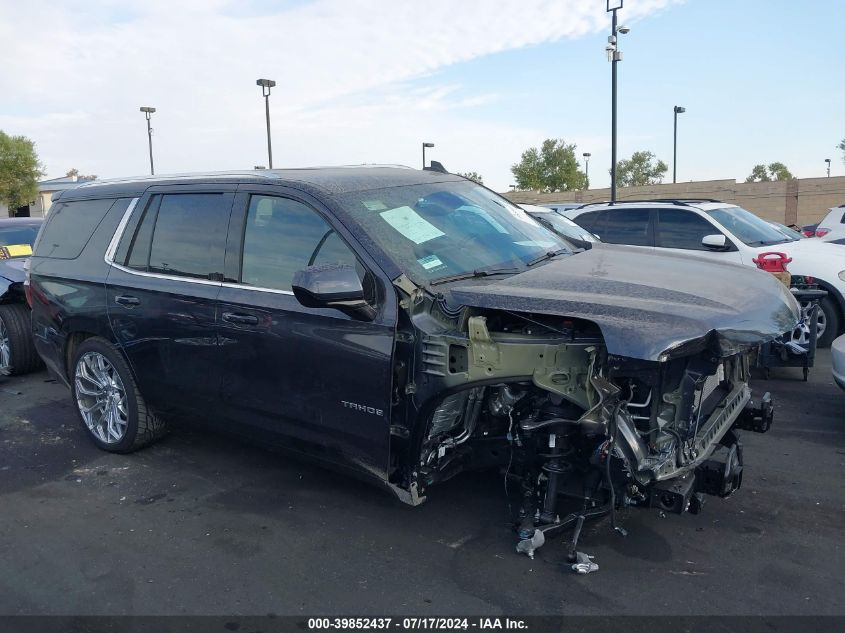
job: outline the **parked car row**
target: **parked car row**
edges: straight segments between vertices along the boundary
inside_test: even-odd
[[[98,447],[113,452],[133,451],[160,437],[172,416],[195,416],[260,433],[339,469],[377,482],[411,505],[422,503],[437,484],[471,468],[501,467],[520,480],[525,500],[518,517],[521,551],[530,552],[539,537],[626,506],[655,507],[671,512],[699,511],[703,494],[727,496],[741,486],[743,464],[737,429],[765,432],[773,421],[770,396],[751,397],[749,358],[755,347],[796,326],[800,310],[793,297],[773,276],[759,270],[667,252],[593,242],[585,231],[576,234],[592,247],[578,249],[501,196],[473,182],[439,171],[376,166],[211,174],[92,183],[58,194],[35,246],[28,277],[35,343],[50,372],[69,388],[82,425]]]
[[[754,260],[762,253],[769,251],[782,252],[792,259],[788,269],[795,275],[814,278],[816,284],[829,293],[820,303],[818,323],[818,343],[825,348],[845,329],[845,251],[840,245],[790,236],[753,214],[740,207],[713,200],[681,200],[651,200],[588,204],[566,212],[567,216],[606,243],[625,244],[641,250],[671,252],[687,256],[755,266]]]
[[[41,365],[31,337],[30,314],[24,291],[25,267],[32,252],[32,248],[42,221],[34,218],[0,219],[0,374],[23,374],[36,368]]]

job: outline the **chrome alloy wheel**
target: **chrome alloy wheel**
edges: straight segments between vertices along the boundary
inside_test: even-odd
[[[8,332],[2,319],[0,319],[0,375],[7,371],[11,364],[11,346]]]
[[[78,408],[87,427],[99,440],[107,444],[118,443],[124,438],[128,424],[127,399],[124,385],[115,367],[99,352],[86,352],[77,362],[75,373],[75,389]]]
[[[802,323],[792,331],[792,340],[800,344],[808,345],[810,338],[810,329],[808,324],[802,318]],[[817,320],[817,340],[821,338],[827,329],[827,319],[824,311],[819,305]],[[802,315],[806,315],[810,311],[811,304],[807,302],[801,304]]]

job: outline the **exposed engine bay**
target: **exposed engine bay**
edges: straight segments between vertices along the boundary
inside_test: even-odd
[[[726,354],[703,339],[699,345],[649,361],[609,354],[598,326],[590,321],[548,315],[463,307],[453,311],[444,301],[431,303],[419,296],[403,301],[417,337],[406,337],[395,405],[408,398],[413,405],[405,416],[427,422],[394,430],[394,455],[408,456],[393,463],[395,487],[408,493],[403,500],[420,504],[430,486],[470,468],[498,467],[522,499],[512,513],[519,540],[517,550],[532,556],[548,535],[575,527],[569,558],[585,574],[593,563],[579,558],[575,548],[584,520],[610,514],[615,529],[615,510],[628,506],[653,507],[669,513],[699,512],[705,495],[728,496],[741,486],[743,466],[738,428],[766,432],[772,422],[772,403],[768,394],[755,403],[749,387],[749,350]]]

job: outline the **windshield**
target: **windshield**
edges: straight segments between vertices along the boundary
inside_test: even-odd
[[[772,222],[771,225],[788,237],[792,238],[796,240],[802,239],[805,237],[800,232],[790,227],[780,223]]]
[[[532,220],[525,211],[486,189],[471,182],[446,182],[405,186],[348,193],[339,197],[339,201],[376,243],[417,283],[427,283],[462,275],[506,273],[515,274],[557,252],[571,253],[561,238]]]
[[[32,255],[32,247],[38,232],[38,226],[30,225],[19,225],[17,226],[0,226],[0,247],[4,247],[0,258],[5,259],[15,257],[20,257]]]
[[[794,241],[764,220],[744,209],[739,207],[724,207],[706,211],[709,215],[748,246],[766,246]]]
[[[598,242],[597,238],[586,230],[571,220],[556,213],[532,213],[531,215],[540,222],[549,224],[550,228],[565,238],[574,239],[593,243]]]

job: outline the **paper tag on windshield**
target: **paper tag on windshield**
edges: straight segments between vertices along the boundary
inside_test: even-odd
[[[426,270],[429,270],[443,265],[442,261],[435,255],[431,255],[417,260],[420,265]]]
[[[446,235],[432,224],[423,218],[415,211],[408,206],[404,206],[379,213],[380,216],[401,234],[415,243],[420,244],[444,235]]]
[[[33,252],[30,244],[19,244],[17,245],[12,245],[0,246],[0,259],[7,259],[17,257],[22,257],[31,256]]]
[[[366,200],[361,203],[370,211],[381,211],[387,209],[387,206],[382,202],[378,200]]]

